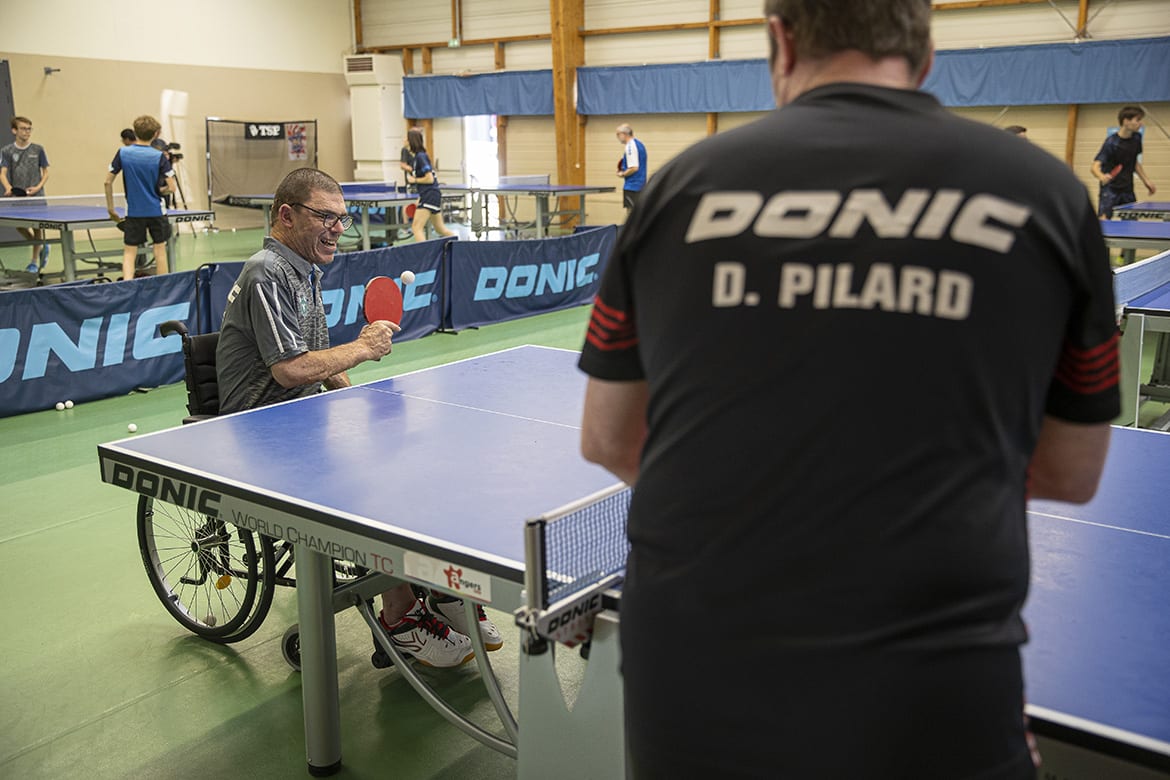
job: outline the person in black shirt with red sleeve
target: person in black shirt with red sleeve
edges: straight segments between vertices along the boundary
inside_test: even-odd
[[[1034,778],[1019,649],[1027,634],[1020,613],[1028,588],[1027,497],[1086,502],[1096,490],[1119,405],[1117,331],[1107,251],[1086,189],[1060,160],[995,128],[956,117],[919,89],[932,63],[929,0],[766,0],[772,81],[778,109],[756,122],[703,140],[659,170],[630,214],[606,268],[579,363],[588,375],[581,452],[633,486],[628,531],[632,547],[623,593],[621,646],[627,740],[633,778]],[[681,641],[710,656],[723,673],[698,674]]]

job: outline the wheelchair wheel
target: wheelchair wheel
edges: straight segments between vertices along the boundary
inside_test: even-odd
[[[161,602],[178,622],[193,633],[217,643],[236,642],[249,636],[259,627],[269,610],[275,588],[275,567],[271,540],[218,518],[207,516],[181,506],[140,495],[138,504],[137,523],[140,552],[148,577]]]
[[[301,662],[299,632],[299,624],[292,624],[285,632],[282,638],[281,647],[282,655],[291,668],[297,672],[301,672]]]

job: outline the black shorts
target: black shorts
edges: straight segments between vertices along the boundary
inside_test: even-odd
[[[416,208],[420,208],[425,209],[433,213],[438,213],[441,209],[441,190],[435,186],[427,189],[420,190],[418,203]]]
[[[629,190],[623,190],[623,205],[625,209],[632,209],[640,195],[641,191]]]
[[[1113,211],[1116,207],[1136,202],[1136,194],[1132,191],[1124,192],[1115,190],[1108,187],[1101,187],[1099,192],[1098,215],[1104,218],[1113,218]]]
[[[124,244],[128,246],[138,246],[146,242],[147,234],[149,232],[152,244],[160,244],[165,242],[171,237],[171,226],[167,218],[163,216],[156,217],[128,217],[119,225],[124,233]]]

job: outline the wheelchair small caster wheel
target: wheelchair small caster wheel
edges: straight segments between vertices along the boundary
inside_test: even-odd
[[[299,638],[299,624],[294,624],[287,629],[282,638],[281,645],[282,654],[287,663],[296,671],[301,671],[301,660]]]

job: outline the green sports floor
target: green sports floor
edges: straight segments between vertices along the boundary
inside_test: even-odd
[[[164,779],[307,778],[299,677],[283,660],[279,640],[296,619],[295,593],[279,587],[271,613],[253,637],[222,647],[189,634],[170,618],[152,591],[140,561],[135,530],[136,495],[100,482],[96,445],[125,437],[131,421],[141,433],[176,426],[185,413],[185,388],[180,384],[88,403],[63,412],[48,410],[0,420],[0,779]],[[485,780],[514,777],[515,762],[457,731],[424,703],[395,670],[372,667],[370,632],[355,610],[337,615],[344,766],[335,777]],[[580,349],[587,321],[588,307],[579,308],[453,334],[438,334],[396,345],[390,358],[353,369],[351,379],[360,383],[526,343]],[[491,733],[505,735],[473,663],[461,669],[422,672],[445,699]],[[244,260],[261,245],[259,228],[233,232],[181,234],[173,267],[186,271],[204,262]],[[517,644],[510,614],[490,613],[509,641],[490,657],[510,706],[517,707]],[[583,668],[579,655],[564,649],[556,657],[570,701]]]

